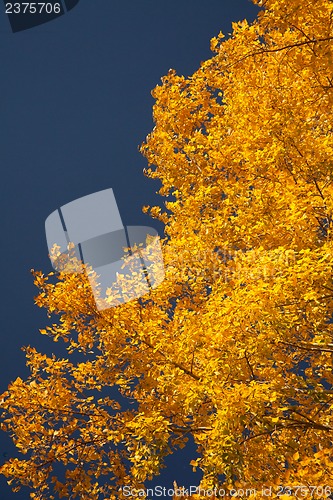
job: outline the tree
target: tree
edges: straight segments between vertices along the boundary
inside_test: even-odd
[[[10,459],[1,470],[16,488],[23,484],[32,487],[31,498],[124,498],[121,487],[142,488],[146,480],[160,472],[164,457],[185,444],[190,435],[195,441],[199,456],[190,463],[203,471],[202,491],[211,488],[244,489],[239,498],[266,498],[261,487],[271,488],[271,498],[290,498],[286,485],[305,498],[328,497],[332,480],[333,392],[332,388],[333,314],[332,248],[333,170],[332,98],[333,94],[333,3],[328,0],[270,0],[255,2],[263,7],[255,23],[234,22],[232,35],[225,41],[222,32],[210,42],[214,54],[188,79],[171,70],[153,92],[155,128],[140,149],[150,163],[145,175],[162,181],[161,195],[166,198],[165,207],[144,208],[165,223],[163,246],[166,280],[144,297],[104,311],[97,310],[86,278],[82,274],[34,275],[39,289],[36,304],[60,319],[40,332],[67,342],[69,356],[77,350],[87,355],[81,363],[44,355],[29,347],[24,348],[31,374],[27,380],[16,379],[2,396],[3,427],[27,459]],[[122,401],[133,403],[133,409],[123,408]],[[117,397],[112,387],[118,387],[122,398]]]

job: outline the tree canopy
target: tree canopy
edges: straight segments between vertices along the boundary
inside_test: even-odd
[[[58,320],[40,332],[67,343],[68,359],[50,357],[29,346],[24,348],[31,373],[26,381],[17,378],[2,396],[2,428],[10,434],[23,458],[10,458],[0,470],[16,488],[30,486],[32,499],[77,498],[88,500],[126,498],[122,487],[143,488],[147,480],[161,473],[164,457],[184,446],[191,435],[198,449],[190,464],[204,473],[200,485],[203,490],[222,487],[226,490],[255,488],[257,492],[239,498],[266,498],[261,487],[271,488],[271,498],[291,498],[280,485],[289,486],[295,495],[311,498],[328,497],[332,483],[333,391],[332,357],[333,349],[332,211],[333,207],[333,135],[332,120],[333,88],[333,3],[329,0],[270,0],[254,2],[263,8],[252,25],[245,21],[234,23],[229,38],[221,33],[210,42],[213,54],[190,78],[171,70],[153,91],[155,127],[140,149],[148,161],[147,177],[161,180],[162,207],[145,207],[145,211],[166,224],[163,242],[165,281],[142,298],[98,312],[87,278],[82,274],[33,272],[39,292],[35,302]],[[79,363],[70,358],[77,350],[85,355]]]

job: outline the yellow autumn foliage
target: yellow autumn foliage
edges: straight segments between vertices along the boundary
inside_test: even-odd
[[[25,459],[9,459],[1,470],[15,488],[25,485],[32,487],[32,499],[76,498],[88,500],[126,498],[121,487],[142,488],[147,480],[160,474],[164,457],[182,447],[192,435],[198,452],[190,464],[203,472],[201,491],[224,487],[225,491],[255,489],[256,493],[239,493],[238,498],[266,498],[263,487],[271,492],[270,498],[290,498],[290,492],[304,498],[328,498],[333,481],[332,441],[333,433],[333,378],[332,369],[333,335],[332,223],[333,203],[333,3],[329,0],[268,0],[255,2],[263,7],[255,23],[234,22],[232,35],[226,39],[221,32],[211,43],[213,55],[188,79],[171,70],[153,91],[155,128],[140,149],[148,160],[147,176],[161,180],[165,207],[144,208],[165,223],[163,250],[166,278],[160,286],[143,297],[104,311],[97,311],[88,280],[81,274],[44,275],[35,271],[35,283],[40,289],[35,303],[60,319],[40,332],[67,342],[68,359],[49,358],[30,347],[25,348],[31,375],[25,382],[17,378],[2,396],[2,428],[10,434]],[[88,354],[79,364],[70,360],[74,350]]]

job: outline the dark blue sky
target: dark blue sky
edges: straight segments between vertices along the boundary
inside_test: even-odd
[[[27,377],[24,353],[19,349],[23,345],[32,345],[44,352],[57,352],[58,346],[37,331],[47,324],[46,312],[34,306],[33,297],[36,293],[29,270],[34,267],[46,273],[51,270],[44,232],[44,220],[55,209],[79,197],[110,187],[114,190],[124,224],[153,226],[160,231],[161,227],[141,212],[141,206],[163,201],[156,194],[159,185],[142,175],[147,162],[138,151],[138,146],[152,129],[152,106],[154,102],[150,92],[171,67],[184,76],[192,74],[204,60],[211,56],[209,41],[221,30],[226,34],[231,31],[231,22],[246,18],[253,21],[258,9],[247,0],[81,0],[73,10],[51,22],[22,32],[12,33],[2,4],[0,14],[1,108],[1,185],[2,260],[1,307],[1,392],[18,376]],[[13,494],[2,476],[0,482],[0,499],[27,500],[28,492]],[[0,458],[3,463],[3,453],[12,454],[12,448],[6,435],[0,435]],[[167,475],[180,481],[178,471],[183,457],[169,464]]]

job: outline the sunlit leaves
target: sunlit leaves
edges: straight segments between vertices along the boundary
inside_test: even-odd
[[[155,128],[140,149],[149,162],[146,175],[160,180],[165,206],[144,209],[166,224],[163,245],[165,281],[141,298],[101,312],[97,310],[90,286],[85,274],[33,274],[39,291],[35,304],[47,310],[51,323],[40,332],[65,345],[68,355],[63,358],[41,354],[31,347],[24,348],[31,375],[27,381],[16,379],[2,396],[3,429],[10,434],[23,457],[9,460],[1,470],[14,485],[30,485],[33,498],[69,497],[89,500],[123,498],[120,486],[142,487],[145,480],[161,473],[164,457],[185,446],[190,435],[197,445],[197,455],[188,460],[194,469],[203,471],[202,488],[271,488],[271,498],[283,498],[278,485],[313,487],[332,484],[333,381],[332,368],[333,341],[332,218],[333,213],[332,42],[332,3],[328,1],[266,0],[257,21],[250,25],[245,21],[233,24],[233,34],[227,39],[221,34],[210,43],[214,54],[190,77],[179,76],[172,69],[153,91]],[[83,357],[74,363],[72,353]]]

